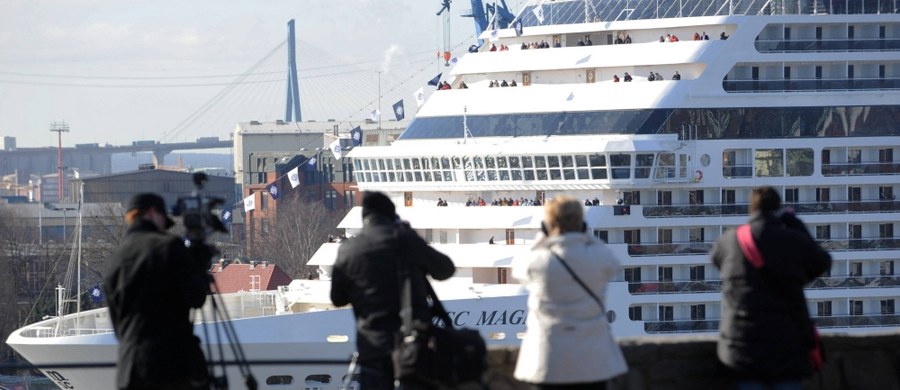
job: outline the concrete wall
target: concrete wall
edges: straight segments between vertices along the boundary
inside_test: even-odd
[[[648,390],[733,389],[734,383],[716,357],[716,336],[677,336],[663,339],[654,338],[623,339],[620,343],[630,368],[628,373],[613,380],[609,389]],[[802,387],[806,390],[885,389],[900,389],[900,329],[891,332],[866,336],[834,335],[823,335],[827,361],[823,371],[805,381]],[[525,385],[511,378],[519,348],[493,348],[489,351],[490,377],[490,388],[496,390],[527,389]]]

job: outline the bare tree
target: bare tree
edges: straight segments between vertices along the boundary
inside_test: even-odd
[[[327,242],[329,235],[334,235],[338,233],[336,226],[340,220],[342,214],[326,208],[321,202],[311,201],[301,196],[291,198],[283,198],[278,205],[278,214],[275,222],[268,232],[262,234],[254,251],[250,255],[256,258],[273,262],[281,267],[293,278],[305,278],[314,274],[314,268],[306,265],[309,260],[323,243]]]

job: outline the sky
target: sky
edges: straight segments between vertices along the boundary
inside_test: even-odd
[[[71,131],[63,134],[63,146],[87,143],[122,145],[137,140],[190,141],[211,135],[226,139],[237,122],[273,121],[284,117],[287,21],[295,18],[303,121],[335,119],[342,127],[366,119],[380,104],[383,120],[389,119],[391,104],[403,98],[407,112],[415,112],[413,93],[435,75],[449,70],[435,56],[442,49],[442,18],[434,15],[441,7],[441,0],[244,0],[3,0],[0,4],[0,136],[15,136],[18,147],[56,146],[58,134],[50,131],[52,122],[65,122]],[[465,0],[452,2],[449,42],[454,56],[461,56],[474,41],[473,19],[458,16],[471,5]],[[508,2],[514,12],[526,2],[512,0]]]

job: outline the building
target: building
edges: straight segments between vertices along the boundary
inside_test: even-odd
[[[130,198],[136,194],[146,192],[156,193],[163,197],[168,206],[174,205],[179,197],[191,194],[195,189],[192,174],[188,172],[154,169],[149,169],[72,180],[77,189],[83,182],[83,197],[85,203],[127,203]],[[235,187],[231,177],[209,176],[204,188],[205,195],[224,199],[224,206],[232,205],[235,201]],[[79,196],[76,196],[74,201],[78,202]]]
[[[242,291],[254,292],[276,290],[278,286],[286,286],[292,281],[291,277],[275,264],[270,264],[266,262],[245,264],[238,262],[228,262],[222,260],[211,266],[210,272],[214,279],[219,293],[232,293]]]
[[[252,199],[255,208],[234,221],[243,221],[242,225],[233,225],[233,231],[245,238],[245,247],[252,252],[257,237],[266,233],[278,215],[277,206],[268,190],[268,184],[277,184],[280,199],[302,198],[319,201],[329,210],[345,210],[357,205],[358,198],[351,158],[339,157],[328,147],[337,140],[345,153],[353,147],[349,125],[342,129],[337,122],[287,122],[279,121],[267,123],[253,121],[237,125],[233,134],[235,182],[242,187],[242,197]],[[360,124],[363,146],[387,145],[401,135],[406,122],[386,122],[392,126],[379,128],[378,123],[370,122]],[[295,188],[291,186],[288,176],[295,170],[299,171],[300,185]]]

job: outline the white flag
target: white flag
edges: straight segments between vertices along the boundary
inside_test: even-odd
[[[255,210],[255,194],[250,194],[249,196],[243,199],[244,206],[245,212],[249,212],[250,211]]]
[[[415,93],[415,97],[417,105],[417,107],[421,107],[424,103],[425,102],[424,91],[424,87],[420,87]]]
[[[300,183],[299,174],[299,165],[292,170],[290,172],[288,176],[292,188],[296,188]]]
[[[378,121],[380,114],[381,113],[379,109],[374,109],[370,114],[370,119],[373,121]]]
[[[335,159],[341,159],[343,154],[342,148],[340,144],[340,139],[337,139],[329,145],[329,149],[334,153]]]
[[[533,12],[535,16],[541,24],[542,24],[544,20],[544,16],[543,7],[541,3],[533,8]]]

